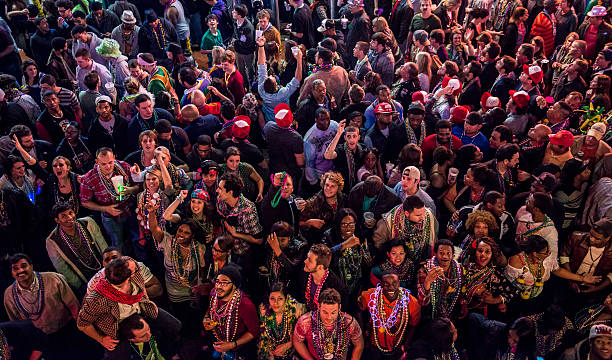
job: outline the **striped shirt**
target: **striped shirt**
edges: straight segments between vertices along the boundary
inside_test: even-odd
[[[80,106],[78,99],[75,93],[65,88],[61,87],[59,87],[60,89],[57,95],[60,105],[63,105],[71,107],[73,109]]]

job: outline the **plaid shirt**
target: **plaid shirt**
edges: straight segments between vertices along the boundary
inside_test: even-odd
[[[250,235],[256,237],[264,230],[260,224],[257,211],[254,203],[247,199],[246,199],[242,193],[235,207],[231,208],[229,206],[226,202],[219,200],[218,205],[218,211],[225,221],[228,221],[229,224],[235,227],[236,232]],[[249,243],[242,239],[236,239],[234,246],[234,253],[238,255],[243,255],[249,248]],[[238,221],[229,220],[234,217]]]
[[[83,305],[78,315],[77,326],[81,328],[93,325],[100,334],[116,339],[120,317],[120,312],[118,303],[103,296],[94,290],[87,294],[83,301]],[[157,318],[158,314],[158,307],[147,297],[144,278],[139,268],[130,279],[133,284],[145,292],[143,299],[139,302],[140,314],[146,317],[153,318]]]
[[[87,172],[81,179],[80,194],[80,199],[81,203],[93,201],[102,206],[114,204],[118,204],[120,202],[112,196],[104,185],[98,171],[98,165],[96,164],[93,169]],[[118,160],[115,162],[119,164],[128,176],[124,178],[124,182],[127,186],[131,186],[132,184],[130,176],[130,166],[125,162]],[[122,175],[115,170],[111,176]],[[124,213],[128,211],[127,204],[123,202],[125,204]]]

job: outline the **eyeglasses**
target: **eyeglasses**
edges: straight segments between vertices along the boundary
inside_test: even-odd
[[[225,253],[228,251],[224,251],[218,248],[213,246],[212,250],[214,251],[212,252],[221,253]]]
[[[215,280],[215,285],[218,286],[224,287],[228,286],[233,283],[230,281],[223,281]]]
[[[350,222],[348,223],[341,223],[340,226],[343,227],[353,227],[357,224],[354,222]]]

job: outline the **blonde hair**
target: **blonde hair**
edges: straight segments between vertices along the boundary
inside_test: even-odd
[[[376,17],[372,22],[373,33],[374,32],[383,32],[388,29],[389,29],[389,26],[387,20],[383,17]]]
[[[340,173],[332,171],[328,171],[321,177],[320,184],[321,188],[324,188],[325,183],[328,179],[329,180],[337,184],[338,186],[337,194],[343,193],[342,192],[344,185],[344,181],[342,176]]]
[[[219,65],[222,63],[223,57],[225,51],[222,47],[218,46],[214,46],[212,50],[212,61],[213,65]]]
[[[418,70],[419,73],[423,73],[428,76],[430,80],[432,75],[431,72],[431,62],[432,62],[430,54],[426,52],[419,52],[416,56],[416,63]]]
[[[189,104],[184,106],[181,110],[181,114],[183,115],[183,118],[187,117],[191,119],[193,118],[194,119],[199,117],[199,112],[197,107],[193,104]]]

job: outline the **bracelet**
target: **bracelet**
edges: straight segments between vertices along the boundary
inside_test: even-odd
[[[265,47],[265,45],[258,45],[258,47],[263,48],[261,47]]]

